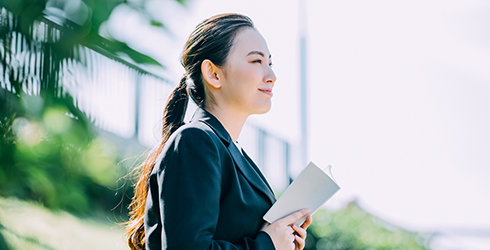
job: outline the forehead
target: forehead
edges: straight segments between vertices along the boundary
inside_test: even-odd
[[[230,52],[235,55],[244,56],[248,55],[249,52],[254,51],[258,51],[263,53],[268,58],[270,54],[265,40],[262,36],[256,29],[252,28],[244,28],[237,33],[234,41],[233,46]]]

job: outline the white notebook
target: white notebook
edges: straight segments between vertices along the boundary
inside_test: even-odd
[[[331,172],[331,166],[329,165],[326,169],[322,169],[311,162],[306,167],[273,205],[263,217],[265,221],[272,223],[277,220],[304,208],[308,208],[312,211],[308,214],[313,214],[319,208],[337,192],[340,188],[333,179]],[[306,215],[294,223],[297,225],[301,225],[306,218]]]

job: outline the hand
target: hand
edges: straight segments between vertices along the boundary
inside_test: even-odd
[[[310,209],[303,209],[278,220],[271,224],[265,223],[261,230],[267,233],[271,238],[276,249],[285,250],[287,249],[292,250],[297,249],[301,250],[304,246],[304,242],[306,235],[306,229],[311,222],[311,216],[303,223],[301,227],[294,225],[293,223],[310,212]],[[298,235],[294,235],[293,232],[297,232]],[[293,224],[293,226],[289,225]]]
[[[307,235],[306,229],[308,228],[312,221],[312,219],[311,215],[308,215],[306,219],[302,224],[301,226],[298,226],[294,224],[292,224],[292,228],[295,232],[294,234],[295,238],[295,242],[294,240],[295,246],[295,250],[301,250],[304,248],[305,244],[306,235]]]

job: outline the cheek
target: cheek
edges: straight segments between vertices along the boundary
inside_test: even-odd
[[[248,66],[250,67],[244,67],[240,70],[239,75],[240,79],[238,80],[242,82],[242,84],[247,85],[247,88],[253,88],[257,89],[257,88],[260,84],[262,75],[260,71],[257,67],[253,67]]]
[[[253,68],[246,64],[242,65],[241,65],[235,68],[234,73],[235,77],[239,77],[239,79],[245,79],[250,77],[250,75],[254,73],[252,69],[254,69]]]
[[[263,74],[262,69],[256,65],[249,63],[234,63],[229,69],[228,74],[227,81],[230,87],[227,91],[227,96],[235,100],[232,101],[243,103],[243,102],[248,103],[253,101],[260,93],[258,89],[261,83]]]

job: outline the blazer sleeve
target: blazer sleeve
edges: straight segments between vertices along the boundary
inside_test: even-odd
[[[161,222],[164,226],[162,230],[162,245],[162,249],[175,250],[239,250],[275,250],[271,239],[267,233],[261,231],[253,238],[246,237],[238,243],[233,243],[221,240],[215,240],[213,237],[220,214],[220,201],[222,173],[221,169],[223,157],[219,155],[225,153],[223,145],[216,145],[222,141],[213,140],[210,134],[203,130],[193,127],[182,130],[172,141],[165,156],[161,162],[160,172],[157,173],[160,213]]]

